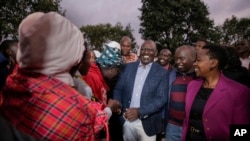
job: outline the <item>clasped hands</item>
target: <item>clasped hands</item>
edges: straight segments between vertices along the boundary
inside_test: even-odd
[[[113,113],[120,114],[121,112],[121,108],[122,106],[119,101],[111,99],[108,100],[108,105],[107,105],[111,110]]]

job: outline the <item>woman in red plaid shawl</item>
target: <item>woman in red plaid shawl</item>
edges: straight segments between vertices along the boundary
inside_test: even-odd
[[[1,114],[13,124],[16,128],[37,138],[44,140],[62,141],[65,140],[73,141],[74,140],[91,141],[95,139],[95,135],[102,129],[107,126],[109,116],[108,113],[117,109],[118,105],[113,99],[108,104],[109,108],[86,99],[73,88],[73,81],[69,72],[72,68],[76,68],[81,60],[85,49],[83,45],[83,38],[79,29],[69,21],[60,15],[54,12],[44,13],[38,12],[30,15],[23,20],[19,26],[19,45],[17,53],[17,60],[18,64],[13,72],[7,79],[6,84],[0,96],[2,102],[0,108]]]

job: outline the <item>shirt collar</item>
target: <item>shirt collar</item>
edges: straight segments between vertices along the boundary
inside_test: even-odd
[[[194,71],[189,73],[185,73],[179,72],[177,69],[176,73],[177,71],[177,76],[187,76],[196,77],[196,73]]]
[[[152,62],[148,64],[144,66],[146,67],[143,66],[141,62],[139,63],[139,67],[148,68],[150,68],[152,66],[153,62]]]

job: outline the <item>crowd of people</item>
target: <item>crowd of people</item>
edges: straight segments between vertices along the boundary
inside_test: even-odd
[[[0,141],[36,141],[40,140],[63,141],[157,141],[163,138],[167,141],[199,141],[204,140],[229,141],[230,125],[250,124],[250,41],[246,40],[239,41],[234,45],[222,45],[212,44],[203,39],[197,40],[194,45],[182,45],[173,52],[167,47],[157,51],[157,45],[152,39],[146,39],[141,45],[139,54],[132,53],[132,39],[127,36],[120,37],[120,41],[110,41],[104,44],[103,50],[99,51],[84,46],[84,41],[81,31],[69,20],[55,12],[44,13],[40,12],[35,12],[23,19],[18,28],[19,40],[4,40],[0,46],[0,79],[1,85],[0,90]]]

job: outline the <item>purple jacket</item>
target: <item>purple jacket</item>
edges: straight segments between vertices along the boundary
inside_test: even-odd
[[[224,141],[229,141],[230,124],[250,124],[250,89],[243,85],[235,81],[231,80],[227,78],[221,73],[218,83],[214,89],[208,100],[204,108],[202,119],[207,140]],[[190,82],[187,89],[186,100],[185,110],[186,112],[186,116],[183,124],[182,141],[185,141],[189,124],[188,122],[189,120],[190,112],[194,99],[203,83],[203,80],[199,79],[200,80],[194,80]]]

